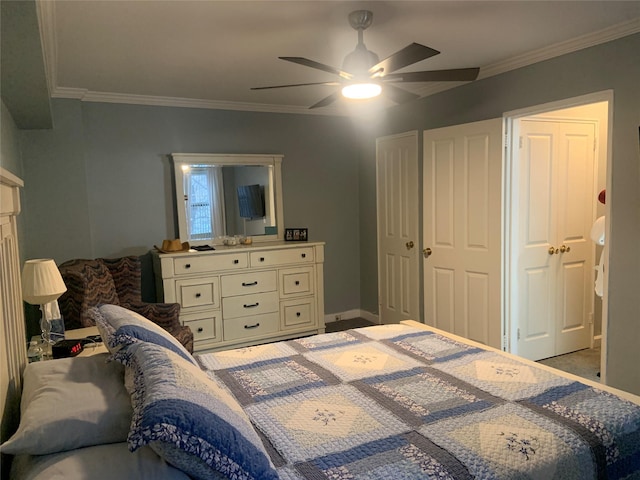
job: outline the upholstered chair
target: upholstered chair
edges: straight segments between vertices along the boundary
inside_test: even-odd
[[[179,320],[180,305],[176,303],[153,303],[143,302],[141,296],[141,261],[137,255],[112,259],[75,259],[62,263],[59,268],[68,291],[58,300],[66,329],[82,328],[95,325],[95,321],[91,316],[91,308],[103,304],[119,305],[143,316],[165,329],[184,345],[189,352],[193,352],[193,334],[189,327],[182,325]]]

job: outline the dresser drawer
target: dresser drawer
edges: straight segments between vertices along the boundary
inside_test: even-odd
[[[205,277],[205,278],[182,280],[176,281],[176,299],[183,309],[187,309],[195,307],[204,307],[219,308],[220,303],[219,286],[219,277]]]
[[[216,270],[230,270],[248,268],[248,256],[246,252],[237,252],[239,253],[218,254],[203,256],[191,256],[175,258],[173,261],[175,275],[184,275],[198,273],[210,272]]]
[[[248,317],[231,319],[226,319],[223,321],[224,333],[224,341],[247,339],[253,337],[259,337],[267,334],[276,333],[278,330],[279,320],[279,316],[278,312]]]
[[[314,298],[304,298],[306,299],[292,300],[285,301],[281,303],[281,326],[282,330],[293,329],[300,327],[306,327],[316,325],[315,312],[315,303]]]
[[[307,295],[314,291],[314,267],[300,267],[302,268],[288,269],[279,271],[279,277],[280,293],[281,297]]]
[[[300,248],[296,248],[268,251],[250,252],[250,263],[251,267],[269,266],[273,266],[300,263],[314,263],[314,252],[313,247],[304,247]]]
[[[190,328],[194,336],[194,342],[198,343],[206,340],[208,344],[212,341],[222,341],[222,328],[221,313],[219,310],[214,312],[207,312],[181,315],[180,318],[183,324],[184,325]]]
[[[276,279],[276,270],[255,272],[231,275],[225,275],[221,277],[221,291],[223,297],[256,293],[275,291],[277,286]]]
[[[277,292],[262,293],[222,298],[223,318],[226,320],[230,318],[258,315],[273,312],[278,312],[279,308],[279,301]]]

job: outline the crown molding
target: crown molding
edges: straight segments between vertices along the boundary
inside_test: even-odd
[[[36,0],[36,6],[40,35],[41,44],[43,52],[46,80],[50,94],[55,90],[57,83],[57,42],[55,30],[55,5],[53,1]]]
[[[80,88],[56,87],[51,94],[51,98],[61,98],[76,99],[86,102],[113,103],[140,105],[189,108],[244,111],[314,115],[345,116],[346,112],[338,108],[330,107],[321,109],[311,109],[301,106],[247,103],[174,97],[153,96],[104,92],[97,92]]]
[[[498,62],[481,69],[479,78],[485,78],[553,58],[614,40],[640,32],[640,17],[632,19],[599,31],[584,35],[546,47],[538,49],[502,62]]]
[[[55,22],[54,2],[38,0],[38,10],[41,21],[41,31],[48,81],[52,98],[67,98],[90,102],[114,103],[158,106],[276,113],[336,116],[346,116],[351,115],[347,109],[335,106],[318,109],[310,109],[306,107],[289,105],[260,104],[174,97],[154,96],[93,91],[85,89],[57,86]],[[640,16],[593,33],[587,34],[499,62],[481,67],[478,79],[483,79],[546,60],[640,32]],[[432,82],[415,91],[422,97],[429,96],[462,85],[469,82]]]
[[[502,61],[481,67],[478,79],[483,79],[566,54],[611,41],[640,32],[640,16],[607,28],[548,46]],[[469,82],[433,82],[416,91],[420,96],[427,96],[459,86]]]

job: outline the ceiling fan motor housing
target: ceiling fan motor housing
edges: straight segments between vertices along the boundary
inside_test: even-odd
[[[342,68],[345,71],[353,73],[356,77],[363,76],[368,78],[369,76],[367,72],[371,67],[379,62],[378,56],[373,52],[368,50],[365,45],[361,43],[356,46],[355,50],[347,55],[343,61]]]
[[[345,58],[342,65],[342,70],[355,74],[356,77],[368,77],[368,69],[379,62],[379,57],[373,52],[367,49],[363,41],[363,31],[372,25],[373,17],[373,12],[366,10],[358,10],[350,13],[348,19],[350,26],[354,29],[358,31],[358,42],[356,47],[353,52],[349,53]]]

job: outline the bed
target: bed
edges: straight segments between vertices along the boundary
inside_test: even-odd
[[[98,327],[111,353],[31,364],[25,369],[20,428],[0,449],[14,457],[11,479],[92,478],[419,479],[640,478],[640,397],[608,388],[410,321],[312,336],[293,340],[193,356],[157,326],[121,307],[106,305],[98,308]]]

